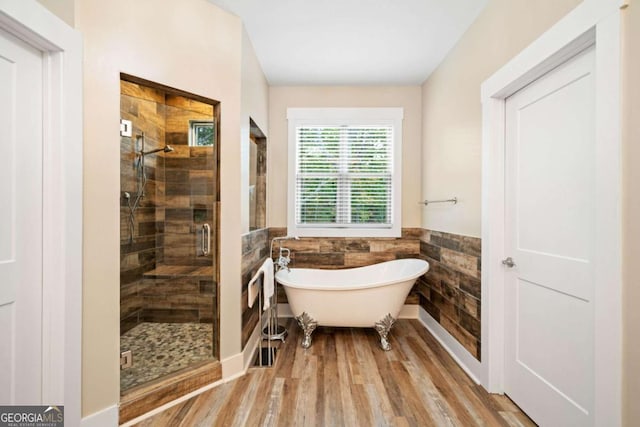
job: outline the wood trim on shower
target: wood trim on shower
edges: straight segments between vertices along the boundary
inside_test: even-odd
[[[121,397],[119,409],[119,423],[122,424],[144,414],[165,404],[222,379],[222,366],[218,360],[205,362],[186,368],[173,374],[133,388]]]

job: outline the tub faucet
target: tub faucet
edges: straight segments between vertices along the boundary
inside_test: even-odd
[[[279,257],[276,263],[276,264],[279,268],[280,269],[286,269],[287,271],[291,271],[290,270],[288,266],[291,260],[290,259],[290,249],[282,247],[280,247],[279,252]]]
[[[271,240],[270,251],[269,253],[273,256],[273,248],[274,242],[278,242],[279,248],[279,254],[278,258],[275,262],[275,266],[276,266],[278,270],[283,269],[290,271],[288,265],[291,261],[290,256],[291,250],[280,245],[283,240],[300,240],[299,236],[285,236],[283,237],[276,237]]]

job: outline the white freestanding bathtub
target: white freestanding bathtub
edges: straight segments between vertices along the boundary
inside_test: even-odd
[[[429,265],[426,261],[418,259],[400,259],[363,267],[339,270],[305,269],[292,268],[288,271],[283,269],[276,273],[276,280],[284,287],[290,307],[304,333],[302,346],[307,349],[311,344],[311,335],[317,326],[356,327],[375,327],[381,338],[381,345],[384,350],[389,350],[388,334],[404,303],[416,279],[428,271]]]

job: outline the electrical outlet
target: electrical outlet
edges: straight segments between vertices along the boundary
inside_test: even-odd
[[[132,135],[132,122],[128,120],[122,119],[121,118],[120,125],[120,135],[126,137],[131,137]]]
[[[127,351],[121,352],[120,363],[121,370],[124,369],[132,367],[133,363],[132,356],[132,352],[133,351],[129,350]]]

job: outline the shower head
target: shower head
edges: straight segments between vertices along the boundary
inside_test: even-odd
[[[166,153],[175,151],[174,150],[174,148],[169,145],[165,145],[165,147],[139,153],[143,156],[146,155],[154,154],[161,151]]]

